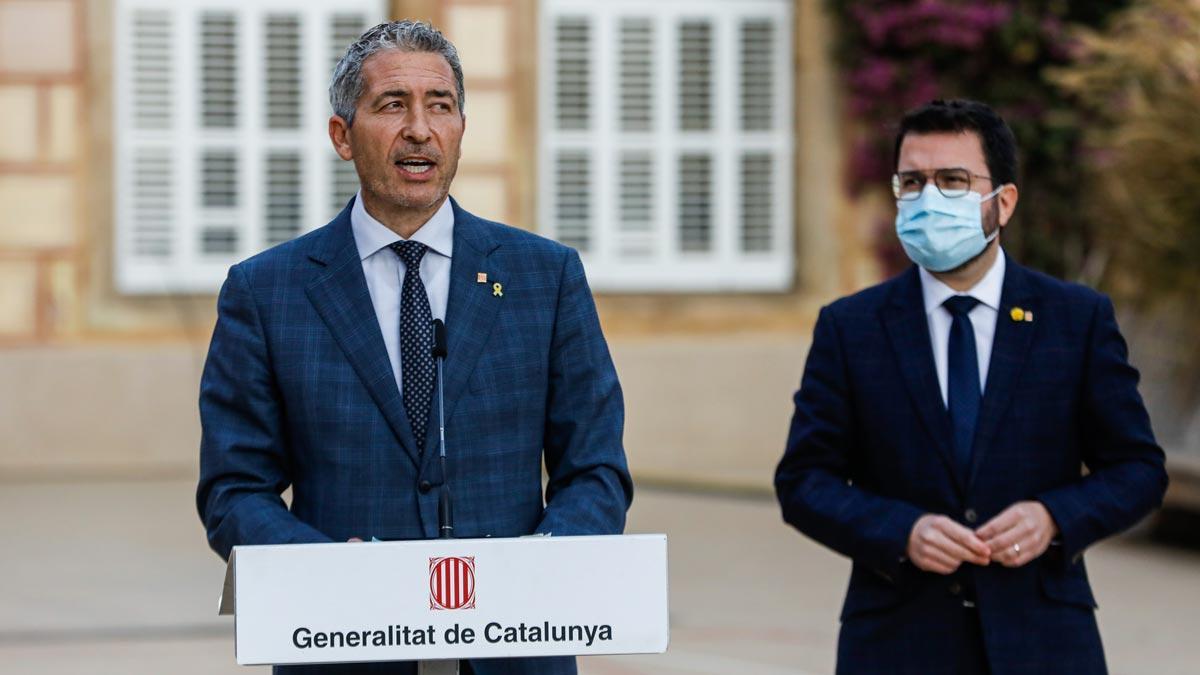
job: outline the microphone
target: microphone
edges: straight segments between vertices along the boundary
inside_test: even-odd
[[[447,355],[447,347],[446,328],[444,322],[439,319],[433,319],[432,322],[433,335],[432,354],[435,359],[444,359]]]
[[[439,519],[439,538],[452,539],[454,529],[452,503],[448,484],[449,480],[446,455],[445,438],[444,390],[443,363],[448,352],[445,322],[439,319],[432,319],[433,340],[431,347],[432,356],[435,360],[437,371],[436,375],[439,417],[439,456],[443,479],[439,497],[438,515]]]

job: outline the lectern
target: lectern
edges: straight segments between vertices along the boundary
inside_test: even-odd
[[[235,615],[236,661],[243,665],[394,661],[422,661],[567,655],[663,653],[669,642],[667,544],[665,534],[615,536],[448,539],[399,542],[345,543],[235,547],[229,559],[219,613]]]

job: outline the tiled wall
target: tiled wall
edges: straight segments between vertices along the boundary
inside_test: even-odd
[[[459,49],[465,75],[467,126],[463,143],[463,156],[452,192],[466,209],[484,217],[526,227],[530,226],[516,210],[514,173],[521,153],[514,145],[514,109],[515,81],[512,37],[515,17],[513,3],[506,0],[451,0],[439,3],[439,16],[434,20]],[[525,157],[532,161],[532,149]]]
[[[81,210],[80,141],[84,93],[82,23],[82,0],[0,0],[0,344],[46,342],[71,335],[77,327],[79,216]]]

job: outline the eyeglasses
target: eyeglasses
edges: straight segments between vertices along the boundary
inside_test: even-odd
[[[991,177],[972,173],[964,168],[943,168],[932,171],[932,177],[935,185],[941,194],[948,198],[961,198],[971,191],[971,181],[972,177],[991,181]],[[914,200],[919,197],[929,179],[929,171],[903,171],[893,175],[892,186],[894,196],[900,200]]]

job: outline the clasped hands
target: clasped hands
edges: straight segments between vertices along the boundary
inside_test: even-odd
[[[978,529],[973,531],[944,515],[926,514],[917,520],[910,534],[907,546],[907,557],[919,569],[945,575],[953,573],[965,562],[983,566],[993,562],[1012,568],[1020,567],[1042,555],[1058,532],[1058,528],[1046,507],[1038,501],[1024,501],[1012,505]]]

